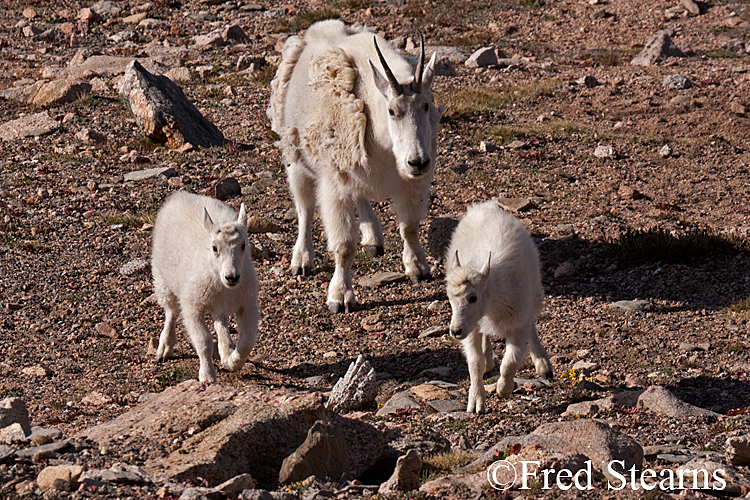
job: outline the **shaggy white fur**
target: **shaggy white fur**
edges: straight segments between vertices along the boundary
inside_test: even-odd
[[[335,270],[329,288],[327,303],[332,311],[348,310],[356,304],[352,285],[351,268],[355,254],[357,231],[356,208],[363,245],[373,255],[383,254],[384,241],[380,223],[370,205],[370,200],[392,197],[404,243],[403,260],[406,272],[415,282],[429,275],[429,266],[418,240],[418,226],[425,216],[437,150],[437,137],[442,109],[435,107],[431,88],[435,57],[425,66],[418,86],[414,64],[367,28],[346,28],[342,22],[330,20],[317,23],[310,27],[303,38],[289,37],[282,51],[282,60],[272,84],[272,95],[267,113],[280,139],[279,144],[287,169],[288,180],[298,213],[299,233],[291,261],[292,273],[305,275],[312,272],[314,257],[312,234],[313,213],[317,202],[328,239],[328,249],[334,254]],[[396,81],[390,81],[382,75],[389,73],[379,60],[376,43]]]
[[[182,314],[183,322],[200,359],[199,381],[216,382],[216,373],[212,362],[213,346],[212,336],[205,324],[205,315],[210,314],[217,334],[219,353],[223,367],[231,371],[240,369],[257,341],[259,316],[258,303],[258,284],[247,236],[247,220],[244,203],[238,215],[231,207],[215,199],[180,191],[169,197],[158,213],[154,228],[152,256],[152,270],[156,295],[165,312],[165,324],[160,336],[156,362],[172,357],[176,340],[175,328],[177,317]],[[234,314],[238,330],[237,345],[233,345],[228,328],[228,317]]]
[[[448,297],[452,308],[450,333],[461,341],[467,360],[471,380],[467,411],[480,413],[486,411],[486,399],[483,383],[483,374],[492,369],[494,363],[491,339],[506,338],[506,350],[501,365],[496,390],[501,397],[509,397],[514,387],[514,377],[524,360],[529,349],[538,375],[552,378],[552,368],[546,351],[540,342],[535,322],[543,306],[543,296],[538,252],[528,232],[515,217],[501,209],[492,201],[470,206],[456,228],[446,255],[446,276]]]

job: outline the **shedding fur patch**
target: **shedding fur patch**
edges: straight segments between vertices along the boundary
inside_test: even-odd
[[[291,36],[285,43],[283,47],[281,60],[275,77],[271,82],[271,97],[267,111],[267,115],[271,121],[271,128],[282,137],[286,135],[281,126],[284,114],[284,104],[289,85],[294,68],[305,46],[305,42],[299,36]]]
[[[365,145],[366,117],[364,111],[364,102],[352,94],[358,73],[351,60],[342,49],[336,49],[314,59],[311,63],[309,73],[309,83],[313,88],[321,104],[318,108],[320,113],[312,120],[301,138],[301,144],[308,152],[308,158],[314,158],[321,163],[335,166],[341,174],[345,174],[364,165],[366,158]]]

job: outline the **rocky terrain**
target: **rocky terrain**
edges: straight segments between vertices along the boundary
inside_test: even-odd
[[[750,4],[740,1],[474,0],[470,1],[362,0],[261,2],[209,0],[7,2],[0,15],[0,498],[371,498],[695,498],[748,496],[750,485],[750,273],[750,170]],[[386,236],[385,256],[375,258],[360,249],[353,270],[360,308],[333,316],[324,303],[333,267],[319,220],[315,222],[316,274],[294,277],[288,270],[297,222],[266,109],[283,41],[318,20],[332,17],[369,26],[412,55],[417,28],[425,35],[428,55],[438,51],[440,73],[434,84],[437,102],[446,106],[429,213],[420,237],[433,267],[431,280],[414,285],[401,277],[401,243],[389,200],[374,203]],[[162,310],[154,301],[148,261],[154,216],[165,197],[179,189],[225,198],[234,208],[246,203],[260,284],[261,335],[248,364],[238,373],[220,372],[216,386],[197,384],[198,359],[180,325],[176,358],[154,367],[152,344],[162,327]],[[468,372],[459,345],[446,334],[450,316],[441,257],[451,223],[472,203],[492,198],[520,218],[539,245],[547,305],[537,325],[557,374],[549,384],[535,379],[530,362],[522,370],[512,399],[489,395],[487,415],[466,414]],[[123,88],[132,62],[177,84],[164,95],[196,107],[180,133],[150,130]],[[486,467],[500,458],[578,471],[593,463],[592,489],[546,487],[541,474],[502,493],[489,485]],[[690,482],[648,490],[631,482],[623,490],[603,465],[613,460],[658,473],[676,473],[681,469],[707,469],[713,482],[701,491]],[[324,408],[330,391],[360,354],[372,368],[356,365],[364,385],[357,408]],[[202,116],[215,126],[190,134]],[[727,487],[716,490],[715,469]]]

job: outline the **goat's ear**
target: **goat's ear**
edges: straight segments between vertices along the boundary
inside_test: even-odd
[[[433,81],[436,59],[437,52],[434,52],[429,62],[426,66],[423,72],[422,79],[422,85],[420,91],[421,93],[425,93],[427,91],[431,88]]]
[[[490,252],[487,260],[480,271],[480,274],[485,281],[489,276],[491,260],[491,252]]]
[[[455,268],[460,268],[461,266],[461,264],[459,259],[458,250],[456,250],[456,251],[453,258],[453,264]]]
[[[209,231],[213,231],[214,224],[206,208],[204,206],[204,224],[205,228]]]
[[[237,222],[241,227],[246,228],[247,228],[247,221],[246,208],[244,203],[242,203],[240,208]]]
[[[389,93],[390,85],[388,81],[378,70],[369,58],[368,61],[373,77],[373,81],[380,92],[383,96],[388,97]]]

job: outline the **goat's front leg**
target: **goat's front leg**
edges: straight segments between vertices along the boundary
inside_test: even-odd
[[[359,227],[361,235],[361,244],[368,253],[374,257],[384,255],[384,238],[380,221],[372,208],[368,199],[360,197],[357,201],[357,211],[359,218]]]
[[[354,214],[355,202],[346,197],[342,199],[333,193],[329,193],[325,196],[320,196],[321,216],[327,234],[328,244],[328,249],[332,252],[335,264],[335,270],[329,286],[327,303],[331,312],[336,313],[345,311],[349,312],[353,310],[356,304],[352,281],[351,271],[355,256],[357,231]]]
[[[427,261],[425,253],[419,242],[419,224],[424,218],[426,211],[426,199],[427,193],[405,191],[394,197],[394,209],[399,220],[399,228],[404,244],[402,256],[405,272],[413,283],[430,277],[430,267]]]
[[[230,371],[238,371],[244,364],[257,341],[258,335],[259,312],[257,304],[257,293],[252,293],[246,305],[241,311],[237,313],[236,318],[238,329],[237,345],[235,349],[228,358],[223,366]]]
[[[531,357],[534,364],[537,376],[549,380],[553,380],[553,369],[547,352],[540,340],[537,328],[533,326],[533,332],[531,332],[531,339],[529,343]]]
[[[485,371],[486,357],[483,351],[483,340],[484,334],[479,331],[475,331],[462,341],[463,348],[467,361],[470,378],[470,385],[468,399],[467,412],[472,413],[484,413],[486,410],[486,397],[484,389],[483,378]]]
[[[203,316],[200,312],[194,311],[187,311],[183,308],[184,323],[193,345],[197,352],[200,362],[199,377],[199,381],[216,383],[216,372],[212,362],[213,348],[213,343],[211,334],[204,323]]]
[[[314,252],[312,230],[316,195],[315,194],[316,184],[315,179],[305,173],[304,167],[298,164],[292,164],[287,167],[287,176],[291,192],[295,203],[298,219],[298,237],[293,252],[291,262],[291,271],[293,275],[309,276],[312,272],[314,259]]]

